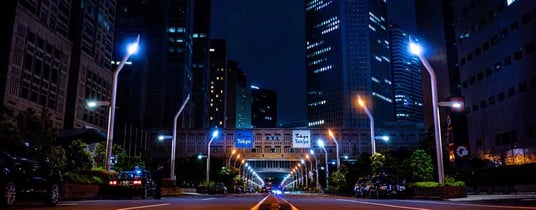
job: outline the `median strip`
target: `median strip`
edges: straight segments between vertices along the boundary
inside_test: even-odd
[[[256,205],[250,210],[298,210],[297,208],[284,199],[280,197],[276,196],[272,194],[270,194],[267,196]]]

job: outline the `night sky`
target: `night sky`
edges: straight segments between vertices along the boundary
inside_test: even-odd
[[[212,38],[227,39],[229,59],[238,61],[240,66],[247,74],[249,79],[256,85],[277,91],[278,97],[278,123],[285,122],[305,122],[306,118],[305,45],[305,17],[304,0],[212,0],[211,33]],[[410,31],[415,31],[414,6],[412,0],[394,0],[388,2],[390,7],[389,13],[390,17],[394,22]]]
[[[256,85],[276,91],[278,95],[278,122],[288,122],[305,121],[306,117],[305,84],[305,39],[304,0],[213,0],[212,5],[212,23],[211,32],[212,38],[222,38],[227,40],[229,59],[236,60],[243,71],[247,73],[249,79]]]

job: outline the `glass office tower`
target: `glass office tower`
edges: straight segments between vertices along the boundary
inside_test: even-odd
[[[348,1],[330,0],[323,1],[317,0],[307,0],[305,5],[306,19],[306,42],[307,106],[308,126],[315,128],[368,128],[369,120],[363,111],[357,106],[356,95],[360,94],[365,100],[375,119],[375,124],[380,125],[393,120],[394,113],[392,79],[389,55],[389,36],[387,20],[387,5],[385,0],[352,0]]]

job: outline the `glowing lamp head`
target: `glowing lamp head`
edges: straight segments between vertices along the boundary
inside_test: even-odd
[[[357,98],[358,98],[357,101],[359,106],[364,107],[365,107],[365,104],[361,97],[358,95]]]
[[[218,136],[219,132],[220,131],[217,130],[213,131],[212,136],[214,138],[216,138]]]
[[[87,106],[93,108],[91,107],[96,107],[97,106],[97,102],[93,101],[89,101],[87,104]]]
[[[421,55],[423,50],[421,46],[420,45],[413,42],[410,42],[409,47],[410,54],[411,53],[415,55]]]
[[[164,141],[164,136],[163,135],[159,135],[158,138],[158,140],[162,141],[163,139]]]
[[[324,146],[325,146],[323,141],[319,139],[317,142],[318,146],[324,148]]]

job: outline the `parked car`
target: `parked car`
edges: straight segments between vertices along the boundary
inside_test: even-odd
[[[374,198],[387,198],[398,197],[406,193],[406,187],[404,182],[400,182],[396,177],[383,174],[383,175],[374,176],[371,179],[369,190],[369,197]]]
[[[225,184],[221,182],[217,182],[215,185],[210,188],[209,193],[212,194],[228,194],[228,189],[225,185]]]
[[[361,177],[363,178],[359,178],[355,184],[354,187],[355,196],[358,198],[360,198],[364,197],[369,194],[369,189],[371,185],[370,179],[366,177]]]
[[[0,193],[1,197],[0,206],[8,207],[13,206],[17,198],[25,197],[41,199],[46,206],[55,206],[59,201],[61,195],[62,177],[60,170],[50,167],[47,159],[39,160],[31,158],[22,154],[9,153],[5,151],[0,151]]]
[[[116,196],[120,195],[135,196],[139,196],[144,199],[151,195],[155,196],[156,188],[156,184],[152,177],[152,175],[150,171],[137,167],[133,169],[121,171],[116,178],[110,180],[108,184],[112,193]]]

